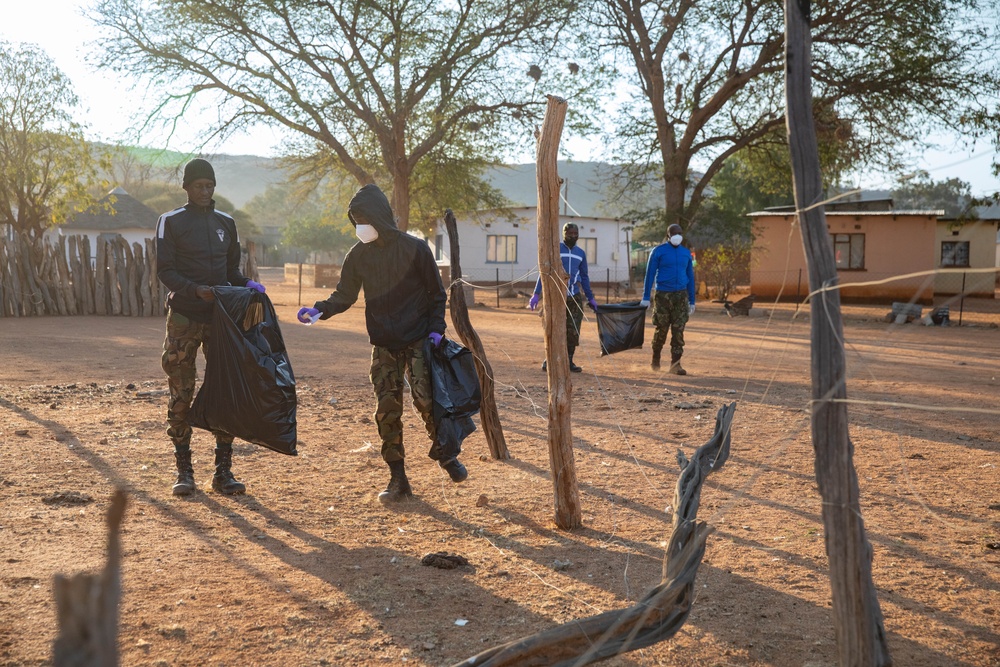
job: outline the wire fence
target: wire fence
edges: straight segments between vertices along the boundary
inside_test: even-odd
[[[495,304],[499,308],[507,301],[513,299],[527,299],[533,291],[539,275],[537,266],[526,272],[516,273],[508,269],[498,268],[492,269],[480,269],[464,270],[460,281],[474,295],[467,294],[467,301],[471,302]],[[589,274],[590,283],[597,301],[607,303],[639,299],[642,288],[642,276],[630,277],[626,269],[605,268],[596,270],[592,268]],[[442,281],[448,288],[453,282],[450,275],[450,267],[441,267]]]

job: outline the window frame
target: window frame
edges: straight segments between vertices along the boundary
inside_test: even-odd
[[[830,233],[830,237],[834,253],[835,265],[838,271],[861,271],[866,270],[866,238],[864,233],[853,233],[839,232],[837,233]],[[837,256],[838,246],[842,246],[841,250],[846,248],[847,254],[847,260],[843,265]],[[838,237],[847,237],[847,240],[838,240]],[[860,258],[856,260],[856,254],[860,254]]]
[[[941,242],[939,261],[939,266],[943,268],[971,268],[970,257],[971,245],[968,240],[963,241],[959,240],[947,240]],[[958,263],[956,260],[958,256],[954,251],[950,253],[946,254],[945,245],[960,246],[964,246],[964,263]],[[946,263],[947,256],[953,260],[949,263]]]
[[[580,247],[585,252],[588,264],[588,266],[596,266],[600,264],[597,260],[598,244],[598,237],[579,237],[577,241],[577,247]],[[585,248],[584,246],[589,244],[593,246],[593,252],[591,252],[589,248]]]
[[[486,264],[516,264],[518,253],[518,236],[507,234],[488,234],[486,246]],[[498,259],[500,246],[499,239],[503,239],[504,259]],[[509,259],[511,240],[513,243],[513,258]],[[491,260],[491,253],[493,257]]]

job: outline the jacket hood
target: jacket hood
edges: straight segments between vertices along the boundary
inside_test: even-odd
[[[350,202],[348,210],[352,223],[356,224],[355,213],[359,213],[371,224],[378,230],[380,237],[392,232],[399,232],[388,200],[379,187],[373,184],[368,184],[359,189]]]

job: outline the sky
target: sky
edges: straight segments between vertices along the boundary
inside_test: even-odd
[[[86,134],[89,139],[113,142],[122,139],[130,124],[129,111],[141,103],[143,86],[134,87],[106,72],[98,72],[87,64],[88,42],[96,38],[96,29],[81,13],[91,0],[29,0],[25,2],[6,3],[0,23],[0,40],[11,42],[29,42],[41,46],[72,82],[83,108],[77,119],[87,126]],[[913,168],[926,170],[935,181],[957,178],[970,183],[974,196],[1000,191],[1000,179],[991,174],[990,164],[997,155],[992,146],[980,145],[973,153],[964,148],[959,140],[942,138],[948,148],[923,152],[913,161]],[[195,113],[186,116],[171,137],[153,134],[143,136],[143,146],[209,154],[254,155],[272,157],[278,155],[282,142],[281,134],[267,128],[229,138],[223,143],[200,148],[196,130],[203,125]],[[862,174],[856,184],[867,189],[891,188],[892,183],[879,174]],[[584,161],[599,158],[590,152],[595,143],[582,141],[568,146],[574,160]]]

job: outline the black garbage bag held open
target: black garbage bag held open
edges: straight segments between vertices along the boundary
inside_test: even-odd
[[[203,382],[193,402],[188,418],[190,426],[213,431],[220,431],[284,454],[297,455],[296,409],[297,403],[294,377],[272,303],[266,294],[244,287],[213,287],[216,300],[211,324],[209,350]]]
[[[430,458],[439,461],[447,461],[458,456],[461,451],[461,442],[477,428],[470,416],[479,412],[481,399],[480,384],[471,351],[458,343],[446,338],[436,347],[428,337],[424,345],[424,353],[431,375],[433,402],[432,410],[437,433],[436,442],[431,446]]]
[[[616,304],[598,305],[596,312],[598,330],[602,356],[630,349],[642,348],[644,334],[646,307],[640,306],[638,301]]]

